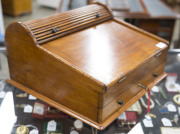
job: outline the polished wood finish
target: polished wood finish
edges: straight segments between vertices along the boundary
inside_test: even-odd
[[[125,76],[126,78],[120,84],[118,83],[109,89],[108,89],[106,93],[102,95],[103,97],[103,101],[101,102],[104,102],[102,106],[103,108],[101,112],[102,112],[102,121],[103,121],[109,117],[109,116],[106,115],[110,115],[119,109],[123,107],[117,103],[120,99],[121,100],[126,104],[128,103],[130,99],[137,95],[137,94],[143,90],[145,90],[140,87],[138,87],[138,84],[147,85],[153,81],[157,79],[153,75],[154,73],[158,73],[158,75],[163,75],[164,73],[164,68],[166,59],[167,49],[161,52],[162,54],[158,57],[154,56],[145,64],[140,67],[136,70],[132,72]]]
[[[160,41],[153,40],[148,37],[142,40],[141,43],[146,45],[142,46],[138,44],[139,42],[138,37],[143,39],[143,35],[125,27],[111,20],[96,26],[96,31],[92,28],[87,29],[56,40],[43,44],[42,47],[49,51],[54,53],[56,55],[65,59],[88,74],[89,74],[94,78],[106,84],[108,87],[115,84],[122,76],[128,73],[128,70],[132,70],[136,66],[146,59],[154,53],[158,52],[158,48],[154,45],[153,47],[151,44],[156,44]],[[131,35],[125,36],[124,33],[132,33]],[[97,41],[99,46],[93,46]],[[116,50],[121,50],[121,53],[117,53]],[[134,54],[134,49],[139,50]],[[101,49],[105,53],[101,52],[101,54],[100,53]],[[85,54],[86,58],[82,58]],[[124,61],[120,64],[119,61]],[[75,46],[73,42],[77,43]],[[134,62],[127,62],[132,60]],[[113,33],[117,33],[112,36]],[[89,36],[83,36],[87,34]],[[128,40],[132,38],[134,40]],[[86,40],[86,46],[84,44]],[[96,58],[96,60],[90,60]],[[88,58],[89,60],[84,60]],[[147,51],[153,52],[151,53]]]
[[[168,42],[162,39],[137,28],[124,22],[114,19],[109,9],[100,3],[96,3],[82,8],[67,12],[23,23],[13,23],[8,26],[5,38],[10,74],[10,78],[9,83],[27,92],[69,114],[81,120],[90,125],[99,129],[103,129],[120,115],[124,111],[147,92],[143,89],[139,88],[137,84],[142,84],[150,88],[156,84],[166,76],[164,70],[166,55],[168,47]],[[167,44],[162,48],[155,46],[160,42]],[[159,77],[154,78],[153,73],[158,73]],[[124,102],[122,105],[118,104],[119,99]]]
[[[53,100],[62,104],[76,111],[77,111],[81,114],[85,115],[93,120],[97,121],[98,93],[94,89],[100,92],[104,92],[102,83],[98,84],[99,82],[92,79],[84,74],[78,69],[73,67],[73,65],[67,62],[59,57],[57,57],[51,53],[39,46],[35,46],[33,39],[24,28],[23,24],[18,23],[14,23],[9,26],[6,33],[6,42],[7,54],[9,61],[10,75],[11,79],[17,82],[22,84],[31,89],[38,90],[38,93],[42,94]],[[14,44],[13,46],[9,45],[14,43],[12,42],[17,42],[18,45]],[[17,41],[24,36],[23,40]],[[56,67],[50,67],[55,64]],[[25,47],[26,45],[26,49],[22,49]],[[65,90],[59,90],[63,88]],[[17,32],[20,34],[15,34]],[[12,38],[12,33],[14,34]],[[86,104],[81,102],[86,102]],[[88,109],[90,110],[83,110]],[[85,95],[88,94],[88,96]]]
[[[22,14],[32,12],[32,7],[31,0],[2,0],[2,4],[3,12],[4,13],[14,16],[18,16]]]

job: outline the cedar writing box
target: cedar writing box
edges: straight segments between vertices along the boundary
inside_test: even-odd
[[[113,18],[111,11],[105,6],[99,3],[94,4],[67,12],[54,15],[47,17],[22,23],[16,22],[9,25],[6,31],[5,41],[7,49],[7,53],[10,73],[10,78],[7,82],[24,91],[35,96],[43,101],[80,120],[98,129],[104,129],[122,113],[147,92],[144,88],[151,88],[163,79],[166,75],[164,71],[165,64],[168,47],[168,42],[162,39],[137,28],[117,19]]]

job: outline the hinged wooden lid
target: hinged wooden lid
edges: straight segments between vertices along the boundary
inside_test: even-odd
[[[168,43],[163,40],[158,38],[154,38],[152,35],[140,30],[138,30],[131,26],[123,22],[115,20],[110,20],[105,22],[89,28],[75,33],[59,39],[52,41],[42,45],[43,48],[53,53],[57,56],[61,57],[74,66],[87,74],[91,76],[95,79],[103,83],[108,87],[109,87],[116,83],[123,77],[128,73],[136,68],[142,64],[153,56],[158,53],[163,49],[168,48],[167,44],[165,44],[164,48],[157,47],[157,43],[161,42]]]

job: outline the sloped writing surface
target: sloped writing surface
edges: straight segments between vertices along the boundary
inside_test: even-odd
[[[155,45],[160,42],[156,40],[140,33],[117,23],[111,19],[110,21],[105,22],[95,26],[67,36],[50,42],[42,45],[42,47],[58,56],[63,58],[74,65],[93,77],[98,80],[108,85],[110,83],[115,79],[119,77],[125,73],[131,70],[147,59],[147,58],[160,49]]]

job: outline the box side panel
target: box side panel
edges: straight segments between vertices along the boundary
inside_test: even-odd
[[[57,58],[49,54],[35,45],[34,41],[19,23],[13,24],[9,26],[6,32],[6,42],[8,59],[10,71],[10,75],[11,79],[29,88],[34,90],[39,93],[81,114],[97,122],[98,93],[96,89],[99,89],[103,87],[94,81],[94,80],[87,77],[84,74],[77,71],[72,67],[69,66]]]

